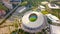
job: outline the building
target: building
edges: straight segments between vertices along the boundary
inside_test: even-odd
[[[0,18],[3,18],[6,13],[5,10],[0,10]]]
[[[49,3],[50,2],[44,1],[40,3],[43,5],[45,5]]]
[[[11,3],[15,3],[16,4],[21,2],[21,0],[2,0],[3,4],[4,2]]]
[[[13,7],[11,3],[10,4],[10,0],[2,0],[2,1],[7,8],[12,9],[13,9]]]
[[[2,0],[2,1],[7,8],[12,9],[15,7],[16,7],[17,4],[22,2],[20,1],[22,0]]]
[[[40,9],[41,11],[45,11],[45,7],[41,5],[37,8]]]
[[[47,16],[48,19],[51,23],[50,23],[50,34],[60,34],[60,20],[57,17],[51,14],[47,14],[46,16]],[[50,20],[49,19],[50,19]],[[51,21],[52,21],[52,22]]]
[[[50,4],[49,2],[48,7],[51,9],[60,9],[60,7],[59,6],[55,4]]]
[[[51,14],[46,14],[47,18],[51,20],[53,24],[54,23],[60,23],[59,17],[58,19],[56,16],[55,16]]]
[[[21,26],[24,31],[32,33],[41,32],[41,30],[45,28],[45,24],[46,24],[44,20],[43,14],[38,12],[32,11],[34,12],[30,11],[26,13],[25,13],[23,17],[22,18],[22,26]]]
[[[50,25],[51,34],[60,34],[60,26]]]

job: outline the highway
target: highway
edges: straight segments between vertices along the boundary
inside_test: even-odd
[[[4,23],[5,23],[6,20],[10,18],[13,14],[14,12],[15,14],[14,13],[15,16],[13,18],[19,13],[16,11],[14,11],[18,8],[22,11],[21,12],[25,11],[24,9],[23,11],[23,7],[19,7],[21,8],[18,7],[21,5],[18,4],[15,8],[8,13],[4,18],[4,20],[3,18],[1,22],[0,20],[0,25]],[[24,13],[19,14],[22,15]],[[22,8],[22,10],[20,9]],[[27,9],[28,11],[28,8]],[[18,9],[18,11],[19,11],[19,10]]]

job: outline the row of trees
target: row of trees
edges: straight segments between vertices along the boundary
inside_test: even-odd
[[[46,1],[44,0],[24,0],[22,1],[27,1],[29,5],[36,7],[39,5],[40,5],[41,1]]]

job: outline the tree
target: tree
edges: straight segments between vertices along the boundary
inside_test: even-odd
[[[26,1],[25,1],[20,4],[18,5],[22,6],[26,6],[28,2]]]
[[[8,8],[6,8],[6,7],[1,4],[3,3],[0,3],[0,10],[6,10],[7,12]]]
[[[23,0],[25,1],[29,2],[27,3],[35,7],[39,5],[41,0]]]

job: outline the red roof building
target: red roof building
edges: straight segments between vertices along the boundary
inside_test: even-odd
[[[0,10],[0,16],[1,18],[6,14],[5,10]]]

